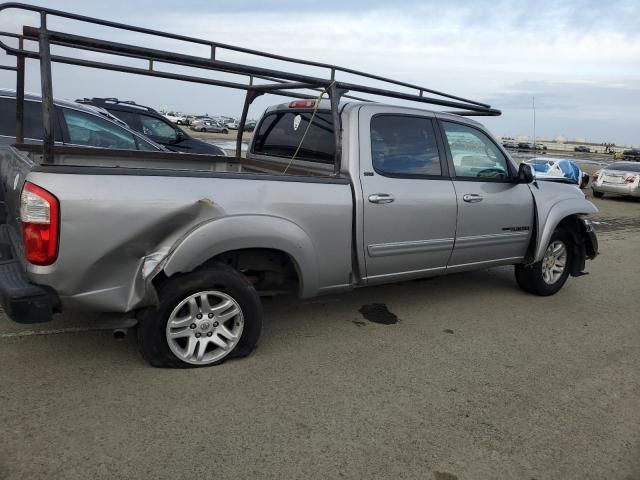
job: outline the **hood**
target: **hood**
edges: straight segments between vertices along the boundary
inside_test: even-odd
[[[558,177],[549,177],[542,181],[538,178],[532,183],[529,186],[536,203],[539,207],[543,205],[548,205],[552,206],[558,203],[566,201],[578,202],[584,205],[585,211],[582,213],[596,213],[598,210],[591,202],[586,199],[586,196],[575,183],[569,184],[565,182],[570,179]]]

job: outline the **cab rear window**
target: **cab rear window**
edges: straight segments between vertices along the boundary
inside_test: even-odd
[[[299,147],[296,159],[329,164],[334,163],[335,147],[332,120],[330,113],[317,111],[311,122],[312,111],[286,112],[276,112],[266,115],[261,122],[253,144],[253,153],[278,157],[291,158]]]

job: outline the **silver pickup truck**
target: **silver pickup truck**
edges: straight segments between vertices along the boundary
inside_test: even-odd
[[[543,296],[557,293],[569,277],[582,275],[586,260],[597,255],[597,241],[586,215],[597,211],[576,185],[534,179],[529,165],[518,165],[481,124],[462,115],[361,101],[337,103],[335,79],[323,84],[333,96],[331,102],[309,99],[296,100],[268,108],[258,123],[245,158],[186,155],[170,153],[75,147],[17,144],[1,151],[0,176],[7,221],[0,227],[0,296],[5,310],[13,320],[26,323],[50,320],[54,312],[79,309],[137,317],[137,335],[142,355],[155,367],[207,366],[251,353],[259,337],[262,323],[260,296],[291,292],[302,298],[346,292],[354,288],[503,265],[515,265],[515,281],[524,291]],[[425,102],[422,89],[411,101],[458,106],[457,99]],[[79,39],[52,32],[45,40],[83,43]],[[462,103],[482,114],[496,112],[480,103]],[[337,84],[346,90],[372,92],[371,86]],[[406,99],[407,94],[385,91],[388,97]],[[281,72],[282,79],[299,78]],[[167,53],[153,53],[166,61]],[[258,92],[252,83],[246,90]]]
[[[321,170],[333,160],[333,145],[328,112],[320,106],[310,124],[311,108],[296,108],[294,102],[269,108],[260,120],[247,157],[297,171],[290,174],[204,171],[214,165],[181,165],[180,169],[163,166],[161,158],[141,166],[140,156],[163,156],[145,152],[99,155],[91,151],[57,153],[54,165],[39,164],[39,151],[4,150],[0,168],[8,216],[1,235],[5,253],[15,253],[0,265],[0,289],[5,310],[18,322],[48,320],[53,311],[77,308],[103,312],[138,313],[140,346],[144,357],[157,366],[204,365],[218,362],[231,355],[246,355],[256,344],[262,323],[259,295],[293,291],[302,298],[347,291],[353,288],[501,265],[515,265],[517,283],[526,291],[543,296],[558,292],[569,275],[580,275],[586,259],[595,257],[597,247],[593,231],[583,215],[597,211],[576,186],[547,181],[532,182],[531,173],[523,175],[497,141],[476,121],[453,115],[379,104],[349,103],[342,108],[344,162],[339,177],[298,175],[300,169]],[[308,124],[307,136],[294,166],[288,162]]]

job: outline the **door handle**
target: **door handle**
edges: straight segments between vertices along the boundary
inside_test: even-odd
[[[477,203],[482,201],[483,199],[482,195],[476,194],[466,194],[462,197],[464,201],[470,203]]]
[[[376,193],[378,194],[373,194],[368,197],[369,202],[379,204],[385,204],[392,203],[395,199],[392,195],[384,193]]]

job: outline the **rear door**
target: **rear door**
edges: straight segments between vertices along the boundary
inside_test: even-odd
[[[458,216],[455,245],[448,267],[454,268],[486,263],[516,263],[525,256],[533,226],[534,212],[533,198],[528,185],[515,183],[516,171],[511,162],[493,140],[478,127],[453,121],[440,121],[447,149],[447,154],[457,196]]]
[[[456,196],[442,149],[442,141],[437,133],[434,116],[429,114],[409,115],[400,108],[397,113],[389,113],[389,107],[368,107],[361,108],[359,121],[360,153],[360,174],[363,199],[363,246],[367,283],[372,284],[423,276],[445,269],[453,247],[456,223]]]

